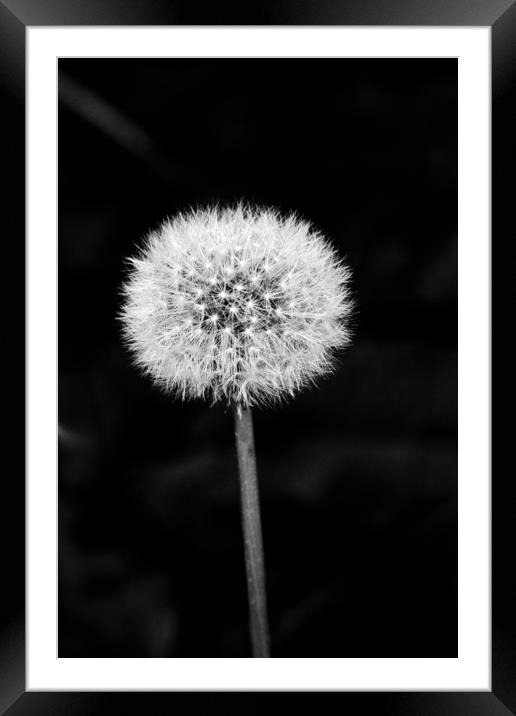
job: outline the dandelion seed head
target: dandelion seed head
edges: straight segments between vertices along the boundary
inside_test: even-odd
[[[295,215],[282,216],[278,211],[239,204],[231,208],[213,207],[191,211],[166,221],[146,238],[139,256],[132,260],[129,276],[123,288],[124,301],[119,315],[125,340],[138,366],[166,391],[184,399],[198,398],[250,406],[274,403],[311,384],[334,367],[335,352],[350,342],[349,320],[353,305],[349,291],[350,272],[321,234]]]

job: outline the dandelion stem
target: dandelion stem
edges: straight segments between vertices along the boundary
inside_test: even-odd
[[[237,405],[234,412],[236,446],[238,461],[242,514],[249,607],[250,627],[253,657],[262,658],[269,657],[269,639],[266,601],[264,559],[256,465],[253,426],[251,409]]]

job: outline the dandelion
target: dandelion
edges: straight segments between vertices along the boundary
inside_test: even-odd
[[[231,208],[212,207],[193,211],[168,220],[148,235],[138,256],[130,260],[131,271],[123,290],[124,300],[120,315],[124,337],[137,365],[164,391],[183,400],[198,398],[232,407],[235,417],[235,431],[240,478],[253,651],[255,656],[269,656],[262,545],[251,412],[252,407],[270,405],[290,397],[334,368],[336,351],[350,342],[349,318],[352,310],[349,288],[350,272],[323,236],[294,214],[285,216],[274,210],[240,204]]]

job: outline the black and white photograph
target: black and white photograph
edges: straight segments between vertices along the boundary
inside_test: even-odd
[[[457,657],[457,59],[311,58],[67,58],[58,60],[58,361],[59,367],[58,656],[67,657]]]
[[[0,96],[2,135],[4,264],[9,296],[4,313],[4,352],[11,358],[6,387],[25,385],[25,461],[20,463],[15,439],[17,412],[4,410],[9,427],[2,482],[2,616],[0,620],[0,713],[12,716],[136,713],[169,714],[191,698],[211,708],[211,693],[333,693],[344,711],[402,716],[509,716],[516,711],[515,671],[514,492],[510,458],[512,381],[491,376],[503,337],[491,308],[512,306],[512,283],[493,268],[512,265],[516,1],[512,0],[347,2],[224,4],[204,8],[177,0],[0,0]],[[509,417],[494,433],[492,407],[498,403]],[[25,361],[11,353],[25,345]]]

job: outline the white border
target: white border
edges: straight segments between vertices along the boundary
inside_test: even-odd
[[[288,690],[490,690],[490,444],[489,440],[490,170],[490,28],[321,28],[115,27],[37,28],[27,28],[28,228],[28,474],[27,507],[28,545],[27,628],[27,690],[238,690]],[[56,427],[57,422],[56,387],[56,236],[56,58],[70,56],[248,56],[459,57],[459,642],[458,659],[363,658],[233,659],[111,659],[57,658]]]

